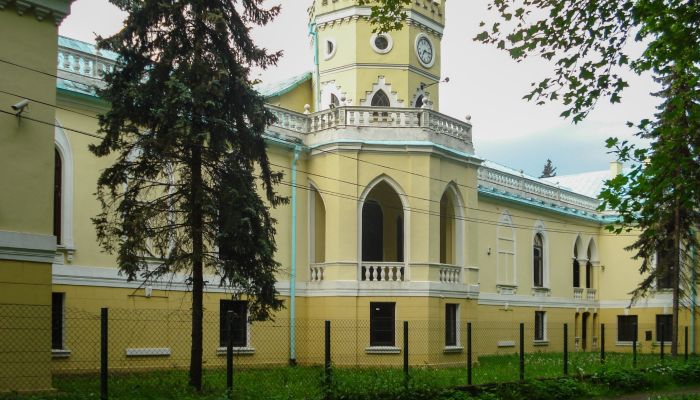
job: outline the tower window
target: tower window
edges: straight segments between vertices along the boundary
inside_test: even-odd
[[[385,54],[391,51],[393,46],[393,40],[389,34],[383,33],[375,34],[370,38],[370,44],[373,50],[377,53],[381,54]]]
[[[415,108],[422,108],[424,104],[424,97],[423,95],[419,95],[415,102]]]
[[[388,97],[384,91],[382,90],[378,90],[374,95],[371,102],[371,106],[376,107],[390,107],[390,101]]]
[[[340,106],[340,102],[338,98],[335,94],[331,94],[330,99],[330,105],[336,107]]]
[[[328,60],[334,56],[336,52],[337,48],[336,41],[333,39],[326,39],[325,43],[324,56],[324,60]]]

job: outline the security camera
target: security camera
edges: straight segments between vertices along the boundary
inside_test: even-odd
[[[19,102],[13,105],[12,104],[12,109],[15,111],[18,116],[27,108],[29,104],[29,100],[25,99],[24,99]]]

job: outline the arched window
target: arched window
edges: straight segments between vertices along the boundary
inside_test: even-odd
[[[371,106],[376,107],[390,107],[391,104],[389,98],[386,93],[382,90],[378,90],[374,95],[371,102]]]
[[[662,242],[661,248],[657,251],[655,259],[656,263],[656,289],[671,289],[673,286],[673,268],[675,260],[675,250],[674,252],[675,243],[672,237],[670,237]]]
[[[61,233],[62,229],[62,180],[63,170],[62,161],[58,149],[55,149],[54,160],[54,181],[53,204],[53,233],[57,240],[57,244],[62,244],[62,237]]]
[[[448,192],[447,190],[443,195],[440,202],[440,263],[445,264],[456,264],[455,256],[456,248],[456,224],[455,207],[454,202]]]
[[[542,233],[537,233],[534,238],[533,243],[533,287],[544,287],[544,261],[543,242]]]
[[[592,288],[592,270],[593,266],[591,262],[591,250],[590,243],[587,252],[587,258],[585,274],[585,280],[586,288]]]
[[[325,236],[326,214],[323,200],[315,187],[312,187],[310,193],[309,223],[310,235],[310,263],[325,263]]]
[[[578,259],[578,246],[575,246],[574,249],[573,270],[573,287],[575,288],[579,288],[580,286],[580,267]]]
[[[362,261],[384,261],[383,241],[384,233],[384,227],[383,222],[384,218],[381,206],[377,201],[370,200],[365,203],[362,210]]]
[[[332,107],[336,107],[340,106],[340,102],[338,98],[335,94],[331,94],[330,97],[330,104]]]
[[[423,95],[419,95],[416,100],[414,106],[416,108],[422,108],[424,103],[424,97]]]

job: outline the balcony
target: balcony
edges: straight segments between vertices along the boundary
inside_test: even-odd
[[[406,267],[403,262],[363,262],[361,265],[360,281],[380,282],[402,282],[407,281]]]

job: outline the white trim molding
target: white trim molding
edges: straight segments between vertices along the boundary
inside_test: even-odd
[[[126,348],[125,353],[126,357],[167,357],[171,355],[171,348],[167,347],[165,348]]]
[[[6,231],[0,231],[0,259],[18,261],[25,261],[51,264],[54,260],[56,249],[56,237],[52,235],[46,235]]]
[[[365,92],[365,98],[360,101],[360,106],[364,106],[369,107],[372,105],[372,100],[375,94],[381,90],[386,94],[390,102],[390,107],[403,107],[404,100],[398,98],[397,92],[392,89],[392,85],[386,82],[385,76],[378,76],[377,83],[372,84],[372,90]]]
[[[65,261],[72,262],[75,250],[74,239],[74,220],[73,216],[74,192],[74,160],[69,139],[66,134],[59,121],[56,119],[56,124],[54,138],[55,146],[61,158],[61,165],[62,169],[61,174],[61,235],[62,243],[58,244],[58,250],[65,253]]]

